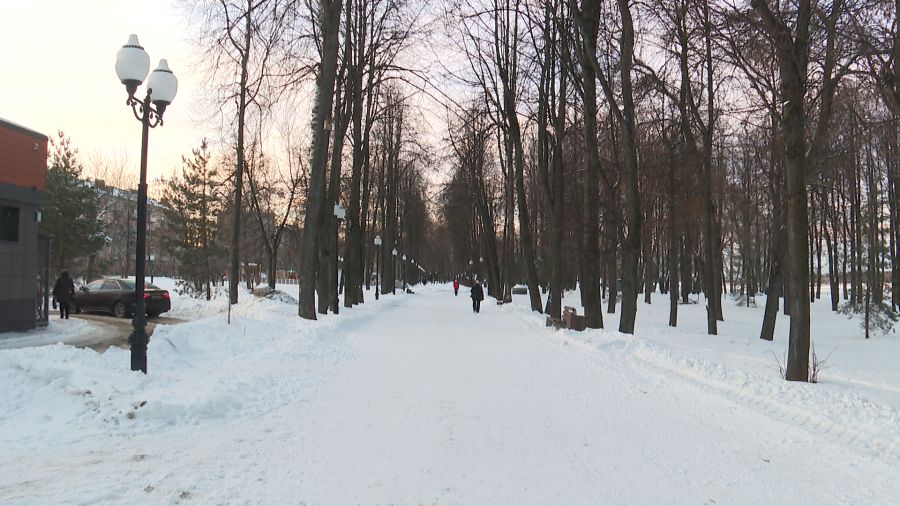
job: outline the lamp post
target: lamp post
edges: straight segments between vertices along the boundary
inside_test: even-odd
[[[480,255],[479,262],[479,278],[484,279],[484,257]]]
[[[376,235],[373,241],[376,247],[376,286],[375,297],[377,301],[379,299],[380,287],[380,248],[382,244],[382,240],[380,235]]]
[[[334,294],[332,302],[332,312],[335,314],[339,314],[339,296],[338,292],[339,288],[339,278],[338,273],[339,265],[338,244],[338,240],[340,225],[346,214],[346,209],[338,203],[334,204],[333,212],[336,219],[335,222],[335,256],[336,262],[335,267]]]
[[[406,277],[405,273],[406,267],[407,256],[404,254],[402,255],[401,272],[401,277],[402,285],[405,292],[407,286]]]
[[[468,273],[470,277],[473,275],[473,260],[470,259],[468,263]]]
[[[147,187],[146,178],[149,129],[163,124],[163,115],[168,105],[173,101],[177,91],[177,79],[169,68],[166,59],[161,59],[157,68],[150,74],[145,98],[141,100],[135,96],[138,86],[143,82],[149,70],[150,62],[149,56],[140,45],[136,35],[131,34],[127,43],[117,52],[115,68],[118,78],[125,85],[128,96],[126,104],[131,107],[135,116],[142,124],[141,160],[137,207],[136,260],[135,273],[135,301],[133,325],[133,331],[129,337],[129,342],[131,349],[131,370],[147,373],[147,348],[148,336],[146,332],[145,277],[147,217]]]
[[[394,258],[393,265],[396,266],[396,264],[398,252],[396,248],[393,248],[392,253],[392,254]],[[392,285],[391,289],[392,295],[395,294],[395,284],[396,286],[395,280],[391,280]]]

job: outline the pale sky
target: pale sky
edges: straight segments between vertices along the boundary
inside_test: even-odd
[[[114,68],[116,52],[127,40],[129,34],[135,33],[151,58],[151,70],[165,57],[179,81],[177,96],[164,115],[165,125],[151,130],[149,142],[148,180],[171,173],[209,129],[198,121],[204,116],[198,108],[199,78],[190,73],[191,47],[184,20],[170,0],[32,0],[26,1],[0,0],[0,109],[0,117],[53,137],[62,129],[80,151],[82,162],[86,165],[93,153],[110,154],[126,152],[129,167],[137,177],[140,159],[141,126],[125,103],[127,97],[124,86],[118,81]],[[138,93],[142,98],[146,90],[143,84]]]

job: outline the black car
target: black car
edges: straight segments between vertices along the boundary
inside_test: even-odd
[[[135,303],[135,281],[131,279],[120,279],[108,278],[94,281],[81,287],[73,296],[74,312],[85,310],[108,311],[117,317],[127,317],[133,315]],[[146,282],[144,297],[147,317],[155,317],[171,309],[171,301],[168,291]]]

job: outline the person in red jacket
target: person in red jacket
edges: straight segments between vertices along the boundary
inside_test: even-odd
[[[458,278],[455,278],[453,282],[454,295],[458,296],[458,293],[460,285]]]

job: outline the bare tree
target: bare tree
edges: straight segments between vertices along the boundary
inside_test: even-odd
[[[290,0],[205,0],[186,4],[189,17],[199,28],[198,42],[208,78],[207,85],[218,92],[216,99],[221,106],[234,104],[235,156],[232,232],[229,265],[229,294],[231,304],[237,303],[241,268],[240,263],[241,211],[243,207],[243,194],[245,163],[245,139],[249,108],[254,107],[263,112],[274,100],[273,91],[279,87],[275,78],[284,75],[281,70],[295,12],[295,3]]]
[[[275,289],[277,276],[278,254],[285,232],[294,213],[294,205],[299,198],[299,192],[304,175],[302,157],[298,150],[288,147],[284,162],[288,167],[282,168],[276,158],[264,156],[261,137],[257,137],[252,143],[247,162],[247,180],[250,192],[250,208],[258,226],[267,257],[267,280],[269,288]]]
[[[845,1],[837,0],[828,8],[810,0],[798,0],[796,9],[782,4],[772,4],[767,0],[751,0],[751,6],[756,14],[761,32],[766,35],[774,47],[779,71],[778,103],[782,104],[781,119],[781,141],[784,148],[787,203],[787,258],[789,281],[788,287],[790,310],[790,342],[785,378],[790,381],[809,381],[810,318],[808,240],[809,229],[807,187],[810,153],[821,147],[831,119],[833,97],[839,81],[850,66],[839,67],[838,26],[845,9]],[[812,32],[820,32],[824,45],[822,57],[822,74],[816,90],[809,78]],[[809,117],[807,94],[818,95],[818,115],[812,122]],[[810,123],[816,125],[811,143],[807,141],[807,127]]]

